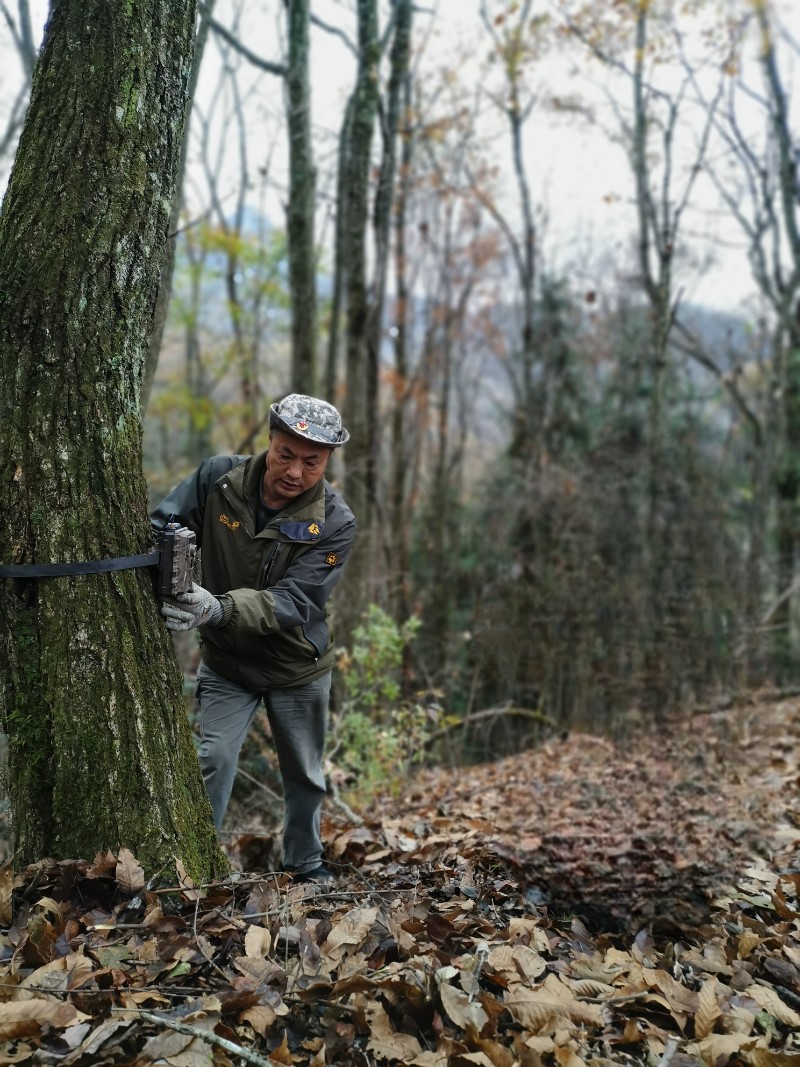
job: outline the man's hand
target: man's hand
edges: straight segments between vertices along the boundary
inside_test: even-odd
[[[222,621],[223,608],[218,599],[205,589],[193,582],[191,591],[163,599],[160,610],[167,628],[174,631],[183,631],[190,630],[202,625],[217,625]]]

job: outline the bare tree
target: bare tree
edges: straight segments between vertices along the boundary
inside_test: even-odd
[[[504,90],[494,98],[508,124],[519,209],[521,213],[521,234],[511,225],[481,183],[473,182],[473,190],[493,216],[508,243],[517,279],[521,318],[518,358],[514,361],[512,378],[516,395],[511,453],[524,460],[534,459],[541,447],[541,435],[531,429],[541,425],[543,406],[534,383],[534,372],[537,358],[534,315],[537,272],[537,230],[524,147],[524,127],[536,103],[536,96],[530,92],[525,100],[524,73],[531,55],[529,42],[532,0],[525,0],[501,19],[493,19],[486,0],[481,1],[480,15],[503,70]]]
[[[772,316],[771,371],[764,370],[764,402],[758,424],[750,420],[755,451],[754,491],[751,547],[752,605],[748,614],[754,626],[768,622],[773,639],[773,661],[780,675],[786,672],[792,657],[792,615],[800,524],[797,517],[800,492],[800,321],[800,231],[798,224],[797,144],[791,128],[790,101],[779,53],[780,38],[785,35],[773,5],[761,0],[742,4],[739,19],[732,22],[729,90],[724,107],[715,116],[715,131],[723,146],[719,158],[705,168],[732,220],[744,236],[753,279]],[[775,506],[777,553],[773,602],[764,615],[765,582],[761,576],[768,556],[767,533],[771,495]],[[746,52],[753,46],[763,79],[763,93],[752,87]],[[740,374],[733,373],[726,380],[736,383]],[[695,82],[698,95],[705,104],[701,86]]]
[[[6,0],[0,0],[0,12],[8,28],[22,68],[23,76],[19,88],[11,101],[5,120],[5,125],[0,134],[0,161],[10,154],[16,144],[23,121],[38,53],[28,0],[17,0],[17,14],[16,19]]]
[[[172,288],[179,224],[183,202],[183,188],[185,177],[192,109],[197,90],[201,65],[211,25],[215,0],[206,0],[199,8],[200,12],[186,105],[187,110],[181,147],[176,195],[171,208],[166,251],[161,270],[152,336],[149,344],[143,384],[143,411],[147,408],[162,346]]]

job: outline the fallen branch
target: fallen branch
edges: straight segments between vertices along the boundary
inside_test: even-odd
[[[334,781],[326,776],[326,784],[328,796],[328,800],[336,807],[343,812],[346,817],[355,825],[364,825],[364,819],[352,810],[346,802],[342,798],[338,787]]]
[[[680,1039],[672,1034],[666,1042],[664,1051],[658,1063],[657,1067],[669,1067],[669,1066],[677,1051],[680,1043]]]
[[[463,728],[473,723],[495,718],[505,718],[503,717],[526,719],[534,721],[553,730],[558,730],[557,724],[548,716],[537,709],[530,709],[508,704],[471,713],[455,721],[449,722],[429,735],[426,740],[427,747],[454,730]]]
[[[205,1031],[154,1013],[139,1009],[116,1008],[115,1012],[134,1013],[138,1018],[155,1024],[159,1024],[183,1034],[217,1046],[248,1063],[253,1064],[257,1067],[276,1067],[274,1062],[227,1039],[221,1037],[211,1031]]]

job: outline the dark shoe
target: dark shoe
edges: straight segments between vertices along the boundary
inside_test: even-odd
[[[322,863],[318,867],[293,875],[293,881],[297,883],[328,883],[336,881],[337,876]]]

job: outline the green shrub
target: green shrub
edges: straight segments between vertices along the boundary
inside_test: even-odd
[[[377,605],[371,605],[363,624],[354,630],[352,648],[341,655],[339,665],[345,688],[340,712],[334,719],[331,732],[331,778],[353,806],[362,808],[379,793],[397,794],[413,769],[423,762],[431,732],[443,722],[439,706],[402,700],[401,672],[405,650],[419,629],[420,620],[412,616],[401,627]]]

